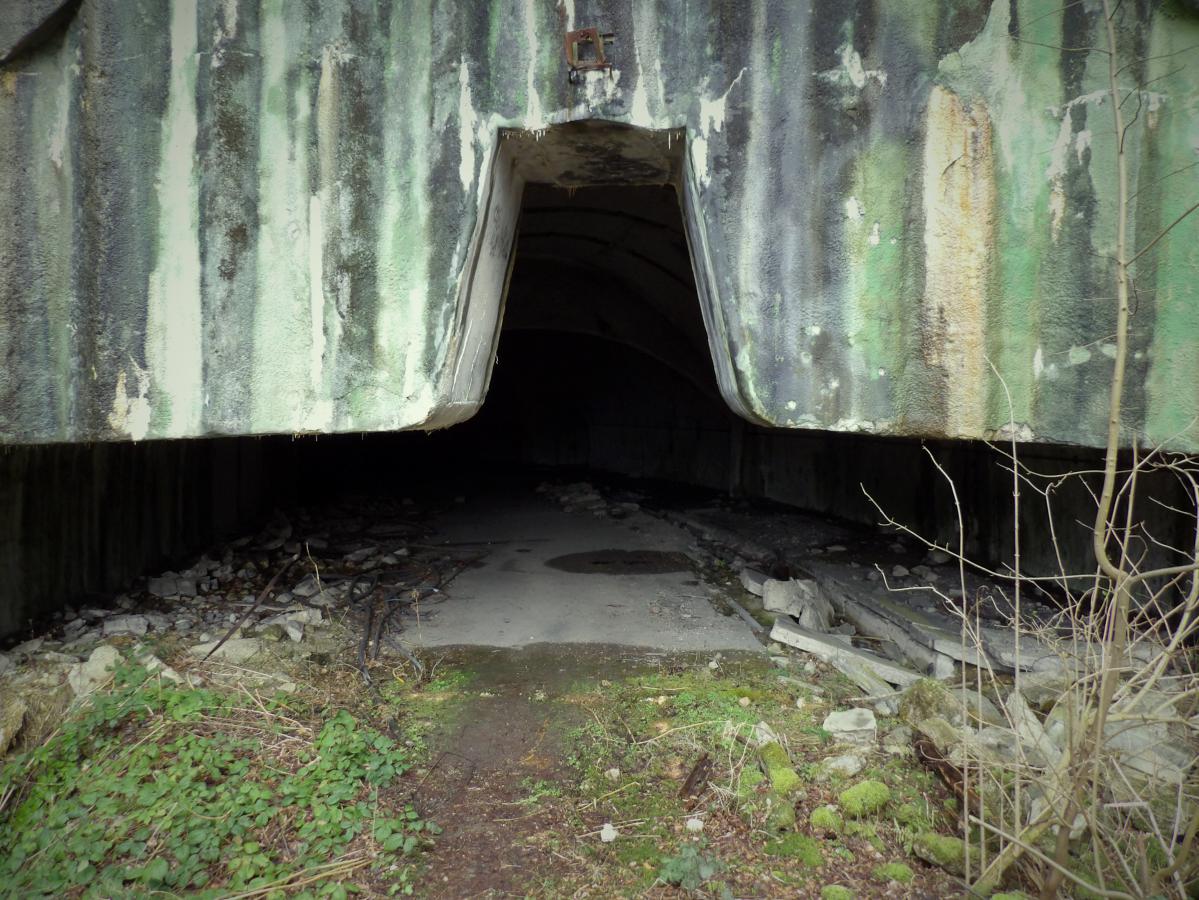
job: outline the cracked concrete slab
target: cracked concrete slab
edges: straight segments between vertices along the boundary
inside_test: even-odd
[[[439,540],[455,546],[477,541],[482,558],[476,566],[465,570],[449,585],[447,598],[406,629],[404,640],[423,647],[462,645],[524,647],[534,644],[605,644],[654,648],[669,651],[763,650],[746,624],[736,617],[720,615],[708,600],[710,587],[702,584],[691,570],[677,566],[643,564],[652,554],[675,560],[686,554],[691,541],[683,529],[638,512],[619,521],[585,511],[565,512],[538,496],[497,494],[470,499],[445,515],[440,523]],[[597,563],[594,573],[567,571],[546,563],[577,554],[589,554]]]

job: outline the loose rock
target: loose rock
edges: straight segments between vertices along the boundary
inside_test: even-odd
[[[263,647],[258,639],[250,638],[231,638],[213,652],[212,658],[235,664],[244,663],[259,653]],[[196,657],[203,658],[216,646],[216,642],[207,642],[192,647],[190,652]]]
[[[877,739],[877,723],[873,712],[865,708],[854,708],[831,713],[825,718],[822,727],[833,736],[834,740],[857,746],[871,746]]]
[[[792,579],[785,581],[769,579],[763,583],[763,605],[766,610],[794,616],[802,627],[817,632],[828,631],[832,625],[833,611],[832,606],[822,594],[817,583],[810,579]]]
[[[110,680],[112,671],[122,660],[120,653],[114,648],[108,645],[101,645],[94,650],[88,660],[73,667],[68,673],[68,682],[76,696],[82,697],[91,694],[99,687]]]
[[[126,635],[142,636],[146,634],[148,627],[147,619],[140,615],[120,615],[106,618],[103,623],[103,636],[108,637]]]
[[[23,726],[27,706],[24,700],[19,697],[6,694],[0,696],[0,758],[4,755]]]

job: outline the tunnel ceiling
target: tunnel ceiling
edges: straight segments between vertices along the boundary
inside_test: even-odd
[[[1036,0],[880,2],[554,2],[293,4],[281,0],[37,3],[0,34],[3,51],[20,48],[0,69],[0,441],[18,443],[431,428],[458,423],[477,412],[491,374],[524,185],[673,184],[678,193],[713,370],[723,400],[744,419],[780,427],[972,438],[1012,433],[1021,440],[1098,445],[1104,439],[1114,313],[1110,300],[1115,158],[1103,52],[1104,20],[1096,0],[1048,7]],[[1199,90],[1196,75],[1199,18],[1184,3],[1118,4],[1119,90],[1137,113],[1127,133],[1133,247],[1154,249],[1138,261],[1125,437],[1199,450],[1199,216],[1154,239],[1199,199]],[[605,69],[567,73],[563,32],[593,25],[614,35]]]
[[[708,393],[717,392],[712,361],[697,294],[677,194],[671,186],[564,188],[532,183],[525,188],[515,263],[503,320],[505,330],[552,330],[584,334],[628,344],[654,357]]]

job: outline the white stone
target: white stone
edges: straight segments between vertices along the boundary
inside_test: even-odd
[[[618,782],[621,776],[621,769],[613,767],[605,771],[605,778],[612,783]]]
[[[617,829],[609,822],[605,822],[600,831],[600,838],[603,843],[610,843],[616,840],[618,833]]]
[[[96,689],[110,680],[112,671],[122,660],[120,653],[114,648],[108,645],[101,645],[94,650],[88,660],[72,667],[68,674],[68,682],[77,697],[92,694]]]
[[[109,637],[121,635],[129,635],[142,636],[146,634],[148,625],[146,617],[139,615],[120,615],[106,618],[103,623],[103,633],[105,637]]]
[[[704,829],[704,821],[697,817],[691,817],[686,820],[685,825],[687,831],[691,833],[701,833]]]
[[[875,742],[877,735],[877,723],[874,713],[869,709],[860,707],[832,712],[826,717],[822,725],[823,729],[831,734],[836,741],[853,745],[868,746]]]
[[[891,575],[896,578],[902,578],[910,575],[910,571],[904,566],[896,564],[892,569]]]

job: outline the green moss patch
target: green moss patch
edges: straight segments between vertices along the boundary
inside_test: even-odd
[[[767,843],[764,848],[764,852],[772,856],[785,856],[796,860],[808,867],[819,867],[825,862],[818,841],[810,837],[798,834],[791,834],[784,837]]]
[[[879,812],[891,801],[891,791],[887,786],[878,781],[868,780],[859,783],[841,792],[838,797],[840,805],[845,814],[855,818],[874,814]]]
[[[879,866],[873,870],[873,877],[880,881],[887,882],[897,882],[903,884],[909,884],[914,879],[914,871],[904,863],[894,862]]]
[[[913,841],[912,852],[921,859],[938,866],[955,875],[961,875],[964,871],[965,844],[960,838],[942,835],[932,832],[923,832]]]

